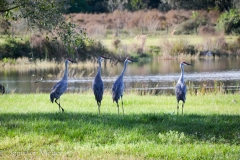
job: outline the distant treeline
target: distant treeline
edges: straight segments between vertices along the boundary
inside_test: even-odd
[[[105,13],[112,12],[115,10],[124,10],[133,11],[149,9],[157,9],[164,12],[167,11],[174,9],[195,10],[217,10],[221,12],[224,11],[228,11],[231,9],[240,8],[240,1],[238,0],[75,0],[70,3],[70,5],[68,9],[68,13]]]

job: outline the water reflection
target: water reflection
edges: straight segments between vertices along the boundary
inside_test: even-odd
[[[126,71],[124,79],[126,88],[126,90],[155,90],[160,93],[174,93],[174,86],[180,75],[180,70],[179,65],[183,60],[179,59],[171,60],[163,60],[156,58],[151,61],[141,61],[137,63],[130,63]],[[209,87],[213,87],[216,82],[224,84],[226,90],[239,91],[240,69],[240,60],[237,58],[208,59],[202,58],[204,59],[193,59],[186,61],[195,65],[193,66],[185,66],[185,80],[187,84],[191,84],[195,88],[197,88],[204,83]],[[49,93],[54,84],[61,79],[63,72],[64,65],[61,67],[52,68],[47,70],[35,69],[31,69],[23,71],[0,69],[0,84],[4,85],[6,89],[6,93],[34,93],[38,92]],[[69,70],[69,86],[68,91],[75,92],[79,92],[89,90],[91,89],[92,81],[97,71],[98,64],[88,66],[82,65],[81,67],[73,68],[70,63]],[[110,90],[113,82],[121,72],[123,68],[123,63],[119,63],[116,65],[112,65],[108,63],[102,64],[102,75],[106,90]]]

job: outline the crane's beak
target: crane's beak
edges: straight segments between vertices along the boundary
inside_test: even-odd
[[[127,60],[130,62],[136,62],[138,61],[134,60],[128,58]]]
[[[182,62],[186,65],[190,65],[192,66],[194,65],[186,62]]]
[[[107,57],[102,56],[101,55],[102,58],[107,59],[112,59]]]
[[[71,59],[68,59],[68,61],[70,61],[72,63],[77,63],[77,62]]]
[[[139,62],[136,60],[129,60],[132,62]]]

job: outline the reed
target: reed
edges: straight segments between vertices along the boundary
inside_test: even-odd
[[[205,81],[200,83],[196,82],[194,83],[190,81],[188,81],[186,82],[187,88],[187,95],[196,96],[200,95],[217,94],[235,94],[240,93],[240,89],[239,84],[237,81],[236,84],[232,84],[233,86],[237,86],[235,87],[225,85],[222,81],[213,80],[215,81]],[[150,86],[146,85],[140,88],[139,87],[126,89],[125,90],[126,93],[131,93],[139,95],[175,95],[175,88],[176,82],[174,82],[172,86],[173,87],[169,86],[169,89],[161,90],[159,87],[159,83],[158,85],[149,87]],[[139,86],[136,82],[135,86]]]
[[[0,66],[2,66],[0,69],[1,70],[14,70],[27,71],[31,69],[37,69],[35,70],[44,69],[59,68],[63,68],[64,66],[64,60],[60,62],[59,61],[51,60],[41,60],[39,59],[33,60],[30,58],[24,57],[22,58],[13,59],[9,58],[5,58],[2,60],[0,60]],[[75,68],[94,67],[98,66],[97,59],[97,58],[93,59],[82,62],[79,62],[70,64],[71,66],[71,68]],[[113,61],[106,63],[108,65],[112,65],[112,63]]]

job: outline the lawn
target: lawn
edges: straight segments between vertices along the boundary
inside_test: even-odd
[[[171,42],[177,41],[181,39],[182,39],[186,40],[189,44],[194,45],[201,45],[205,43],[203,42],[210,38],[217,38],[217,36],[210,36],[192,35],[175,35],[173,36],[169,35],[165,35],[159,36],[161,35],[155,36],[148,36],[147,34],[146,38],[145,47],[156,46],[160,46],[160,44],[162,44],[167,40]],[[141,39],[137,39],[134,37],[128,36],[124,36],[122,37],[115,37],[115,39],[119,39],[122,43],[122,44],[127,45],[139,43],[141,44]],[[114,38],[107,36],[109,37],[102,38],[100,39],[103,44],[109,48],[113,47],[113,42]],[[225,36],[226,43],[227,42],[232,42],[236,40],[237,38],[237,36]]]
[[[92,93],[77,94],[75,93],[66,93],[61,98],[61,104],[65,111],[64,113],[59,113],[57,104],[52,104],[49,99],[49,94],[9,94],[0,96],[0,155],[1,159],[107,159],[215,159],[240,159],[240,107],[240,94],[209,94],[200,96],[188,95],[184,110],[184,115],[176,116],[176,101],[174,96],[160,95],[156,96],[152,95],[148,95],[142,96],[131,93],[124,95],[125,115],[117,115],[117,106],[112,102],[110,93],[106,93],[102,102],[101,115],[98,115],[98,109]]]

